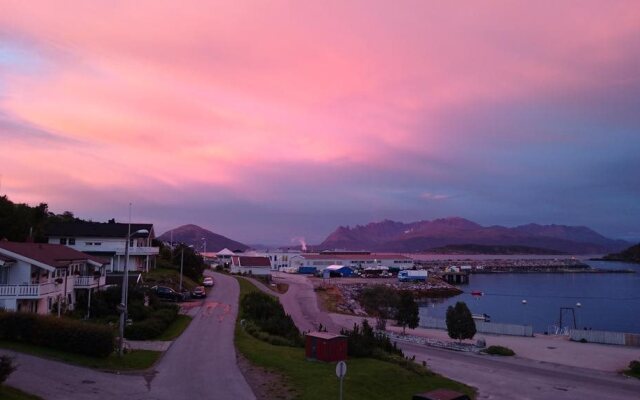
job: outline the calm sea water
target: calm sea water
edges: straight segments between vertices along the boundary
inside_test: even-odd
[[[426,302],[421,304],[422,312],[437,318],[444,318],[447,307],[458,301],[465,301],[474,314],[486,313],[491,316],[491,321],[509,323],[533,325],[535,332],[545,332],[553,325],[558,325],[561,307],[573,308],[578,329],[586,328],[625,332],[640,333],[640,265],[636,264],[598,261],[584,261],[594,267],[604,269],[631,269],[637,272],[632,274],[473,274],[469,285],[460,286],[466,293],[447,299]],[[564,311],[563,326],[573,325],[573,316],[570,311]],[[472,296],[470,291],[482,291],[484,296]]]

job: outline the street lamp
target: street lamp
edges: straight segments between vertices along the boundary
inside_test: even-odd
[[[125,246],[125,254],[122,289],[121,302],[119,305],[118,310],[120,313],[120,332],[119,355],[122,356],[124,352],[124,331],[127,314],[128,292],[128,267],[129,249],[129,245],[132,235],[141,234],[147,234],[150,232],[146,229],[141,229],[131,234],[131,224],[129,223]]]

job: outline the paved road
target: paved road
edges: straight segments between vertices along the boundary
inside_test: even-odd
[[[409,356],[415,355],[417,361],[426,361],[431,369],[440,374],[478,388],[480,399],[524,399],[537,400],[560,399],[564,400],[600,398],[616,400],[636,399],[640,398],[640,381],[590,369],[583,369],[518,358],[502,358],[461,353],[398,342],[398,346]],[[304,282],[306,278],[299,275],[279,274],[277,279],[284,283],[289,283],[291,294],[280,297],[286,312],[290,314],[298,327],[315,327],[318,322],[330,319],[329,314],[318,310],[312,285]],[[294,303],[299,300],[311,303],[299,307]],[[338,328],[339,320],[328,329],[335,332]]]
[[[202,303],[191,310],[194,319],[186,331],[175,342],[163,357],[154,370],[145,375],[111,374],[3,350],[0,352],[14,355],[19,366],[18,370],[12,374],[7,383],[46,399],[56,400],[79,399],[104,400],[123,399],[141,400],[212,399],[256,399],[237,366],[233,341],[239,288],[236,280],[227,276],[211,273],[216,278],[216,286]]]

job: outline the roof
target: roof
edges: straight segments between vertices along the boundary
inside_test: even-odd
[[[325,270],[336,271],[346,268],[350,270],[351,270],[351,268],[347,266],[339,265],[331,265],[327,267],[326,266]]]
[[[216,253],[216,255],[221,256],[231,256],[236,254],[227,248],[224,248],[224,249]]]
[[[126,238],[130,224],[111,222],[104,223],[96,222],[63,222],[59,223],[54,223],[48,226],[45,233],[49,237],[85,237],[108,238]],[[150,232],[153,238],[153,224],[137,223],[131,223],[131,233],[144,229]]]
[[[270,260],[266,257],[262,256],[233,256],[232,261],[234,265],[244,267],[266,267],[270,268],[271,266]]]
[[[305,335],[307,336],[319,338],[327,340],[330,340],[338,338],[345,338],[347,337],[342,335],[336,334],[334,334],[326,332],[310,332]]]
[[[400,254],[331,254],[303,253],[304,254],[299,255],[308,260],[310,259],[315,260],[349,260],[358,261],[381,260],[412,260],[411,258]]]
[[[64,267],[73,262],[84,261],[90,260],[100,264],[105,264],[105,260],[87,254],[73,249],[66,246],[57,244],[35,243],[22,243],[16,242],[0,241],[0,253],[4,253],[5,258],[8,252],[13,253],[51,267]]]

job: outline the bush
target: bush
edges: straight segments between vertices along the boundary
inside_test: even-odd
[[[15,371],[17,367],[13,363],[13,358],[4,355],[0,357],[0,385],[6,381],[11,374],[11,373]]]
[[[630,362],[629,367],[630,372],[631,372],[635,374],[640,374],[640,361],[637,361],[635,360]]]
[[[375,332],[365,318],[361,327],[354,324],[353,330],[341,330],[342,335],[347,336],[348,342],[348,355],[354,357],[374,357],[380,353],[375,351],[377,350],[390,355],[404,356],[401,350],[394,345],[384,333],[380,332]]]
[[[487,349],[483,350],[485,353],[493,355],[506,356],[514,356],[515,352],[509,348],[502,346],[489,346]]]
[[[20,342],[96,357],[106,357],[113,351],[115,338],[113,330],[109,327],[72,320],[19,312],[0,312],[0,339],[4,340]]]
[[[174,305],[161,305],[157,310],[152,312],[146,320],[136,321],[125,328],[125,338],[133,340],[149,340],[154,339],[162,334],[168,327],[178,316],[178,307]]]
[[[240,305],[241,313],[241,317],[252,322],[261,330],[270,335],[280,336],[292,343],[302,345],[302,339],[299,331],[292,319],[289,315],[285,314],[283,307],[276,298],[260,292],[252,292],[243,296]]]

